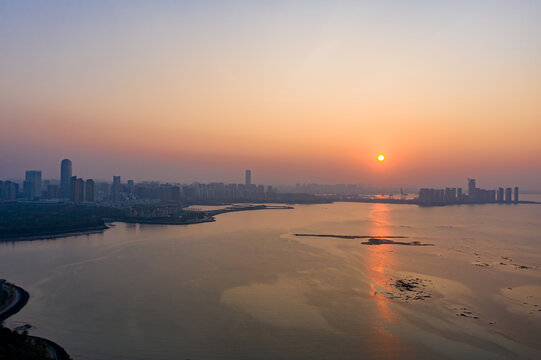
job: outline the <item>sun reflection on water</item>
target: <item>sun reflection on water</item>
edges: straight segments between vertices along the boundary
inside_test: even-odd
[[[380,245],[378,246],[366,246],[367,251],[365,264],[370,288],[370,294],[375,303],[376,312],[381,321],[376,322],[374,332],[378,337],[378,342],[386,347],[388,351],[386,355],[395,354],[399,356],[399,350],[405,345],[389,329],[389,325],[398,323],[397,313],[390,308],[390,301],[381,291],[391,290],[388,281],[389,277],[385,272],[386,269],[393,269],[395,266],[395,260],[393,254],[390,250],[388,245]],[[391,230],[389,215],[390,209],[388,204],[373,204],[369,216],[371,224],[370,231],[370,235],[379,236],[389,236],[394,235]]]

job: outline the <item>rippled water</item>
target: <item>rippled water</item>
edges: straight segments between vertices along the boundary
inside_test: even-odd
[[[219,215],[216,222],[186,226],[139,225],[117,223],[105,233],[31,242],[0,243],[0,276],[27,289],[32,296],[26,307],[6,322],[9,327],[29,323],[35,327],[29,332],[58,342],[76,359],[144,359],[283,358],[324,359],[507,358],[511,357],[536,358],[540,355],[537,335],[541,329],[541,312],[534,311],[541,305],[541,205],[495,205],[422,208],[408,205],[339,203],[319,205],[297,205],[294,210],[271,210],[242,212]],[[389,245],[363,246],[360,239],[296,237],[292,233],[404,236],[435,246],[423,247]],[[426,285],[430,297],[425,300],[407,300],[392,284],[400,278],[420,278]]]

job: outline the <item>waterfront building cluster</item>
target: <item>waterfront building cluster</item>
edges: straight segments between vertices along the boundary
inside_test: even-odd
[[[94,202],[94,179],[89,179],[85,180],[72,175],[72,162],[68,159],[64,159],[61,163],[60,180],[42,180],[42,172],[39,170],[27,170],[25,173],[25,178],[22,184],[22,192],[19,191],[20,187],[18,183],[14,181],[0,181],[0,200],[52,201],[70,201],[76,204],[84,202]]]
[[[381,202],[416,204],[429,206],[433,205],[497,203],[517,203],[519,199],[519,187],[512,188],[484,189],[477,187],[475,179],[468,179],[466,191],[459,187],[448,187],[443,189],[429,188],[421,188],[417,198],[409,197],[400,189],[401,199],[394,199],[392,194],[387,197],[362,196],[361,193],[371,190],[355,184],[339,184],[331,185],[309,184],[298,184],[293,188],[281,188],[277,191],[271,186],[253,184],[252,173],[250,169],[245,170],[243,184],[229,184],[221,182],[181,184],[177,183],[162,183],[155,181],[136,182],[132,179],[123,182],[121,175],[112,176],[112,182],[83,179],[73,175],[72,162],[68,159],[63,159],[60,165],[60,178],[43,180],[41,170],[26,170],[24,181],[17,182],[12,180],[0,181],[0,200],[9,201],[21,200],[28,201],[65,202],[76,204],[98,204],[108,207],[128,209],[138,205],[151,205],[153,209],[142,208],[134,209],[133,216],[148,215],[161,217],[165,208],[157,208],[165,204],[172,204],[174,209],[185,207],[193,204],[210,205],[249,202],[285,202],[312,203],[336,201]]]
[[[161,183],[156,181],[135,183],[131,178],[123,183],[120,175],[113,176],[111,183],[106,181],[85,180],[73,175],[71,159],[63,159],[60,166],[60,179],[42,180],[42,172],[38,170],[27,170],[22,185],[22,192],[17,181],[0,181],[0,200],[51,201],[71,202],[75,204],[88,203],[101,203],[107,205],[120,206],[141,203],[150,203],[167,202],[188,204],[193,203],[217,203],[279,200],[283,196],[277,195],[272,186],[257,185],[252,183],[252,173],[249,169],[245,171],[245,184],[228,184],[221,182],[215,182],[206,184],[195,182],[191,184],[179,184]]]
[[[519,188],[517,187],[512,188],[510,187],[504,188],[499,186],[498,190],[493,190],[478,188],[475,179],[468,179],[468,189],[467,194],[462,192],[462,188],[450,188],[448,187],[444,189],[426,188],[419,189],[418,203],[422,205],[434,205],[457,204],[470,203],[474,204],[491,203],[518,203],[519,199]]]
[[[0,200],[9,201],[16,200],[17,197],[19,193],[19,185],[17,182],[11,181],[1,181],[0,179]]]

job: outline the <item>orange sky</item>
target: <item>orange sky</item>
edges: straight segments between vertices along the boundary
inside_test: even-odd
[[[541,179],[541,100],[541,40],[538,36],[540,4],[445,2],[383,2],[379,5],[363,5],[350,2],[250,5],[244,2],[208,5],[164,2],[150,4],[97,2],[93,4],[9,4],[0,13],[0,46],[6,50],[0,61],[0,151],[10,156],[0,161],[0,178],[21,176],[25,168],[42,168],[46,177],[57,177],[57,165],[64,156],[74,160],[74,169],[85,177],[106,178],[118,173],[127,178],[178,181],[241,181],[243,168],[251,168],[261,183],[323,182],[405,186],[412,185],[460,185],[468,175],[487,185],[519,185],[537,189]],[[385,153],[388,159],[382,164],[375,162],[377,153]]]

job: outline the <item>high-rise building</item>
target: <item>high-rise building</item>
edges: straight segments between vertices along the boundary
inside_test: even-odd
[[[514,189],[514,202],[517,203],[518,203],[519,199],[519,189],[520,188],[516,187]]]
[[[134,180],[129,180],[127,181],[128,193],[130,194],[134,194],[135,190],[135,187]]]
[[[108,199],[109,199],[110,191],[110,184],[106,182],[101,182],[96,184],[95,185],[95,200],[102,201]]]
[[[84,199],[84,180],[73,175],[70,179],[70,199],[73,203],[78,204],[80,204]]]
[[[492,203],[496,202],[496,191],[494,190],[486,190],[486,193],[488,197],[484,200],[487,202],[491,202]]]
[[[497,193],[497,202],[502,203],[504,202],[504,189],[503,187],[499,187]]]
[[[4,185],[5,186],[5,190],[6,200],[16,200],[17,196],[19,193],[19,184],[14,182],[8,181],[6,181]]]
[[[70,179],[70,188],[69,192],[70,196],[70,201],[75,202],[76,188],[76,180],[77,180],[76,176],[71,176]]]
[[[509,187],[505,189],[505,202],[508,203],[512,202],[512,189],[513,188]]]
[[[121,180],[121,176],[113,176],[113,181],[111,189],[113,201],[119,201],[120,199],[120,194],[122,189]]]
[[[251,186],[252,182],[251,181],[251,170],[247,169],[245,172],[245,186]]]
[[[115,193],[120,193],[121,191],[121,176],[113,176],[112,192]]]
[[[85,188],[84,201],[87,202],[94,202],[94,186],[95,188],[94,180],[90,179],[87,179],[85,182]]]
[[[27,170],[25,176],[25,180],[23,186],[24,195],[26,200],[38,200],[41,196],[41,171],[31,170]]]
[[[71,160],[67,159],[63,159],[61,163],[61,174],[60,178],[61,184],[60,183],[61,193],[61,197],[65,199],[69,199],[70,197],[70,183],[72,175],[72,164]]]
[[[444,201],[447,203],[451,203],[456,201],[457,197],[456,188],[446,188],[444,194]]]
[[[47,199],[58,199],[60,196],[60,186],[56,184],[49,184],[47,187]]]
[[[477,180],[468,178],[468,194],[470,198],[470,200],[475,200],[476,194],[476,181]]]
[[[0,181],[0,200],[15,200],[17,196],[18,190],[18,184],[15,183],[11,181]]]
[[[84,201],[84,180],[81,178],[77,178],[76,183],[76,189],[77,195],[75,201],[76,204],[79,204]]]

